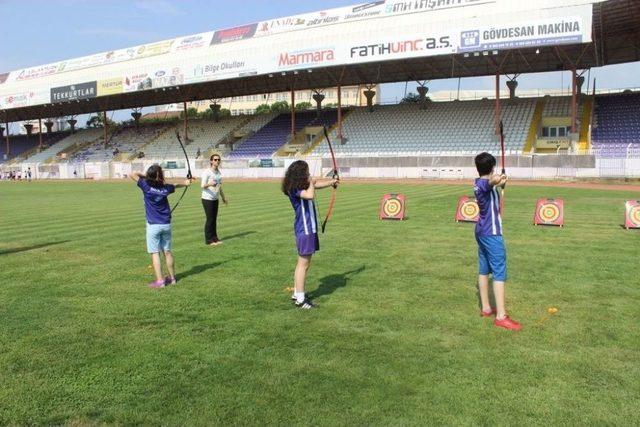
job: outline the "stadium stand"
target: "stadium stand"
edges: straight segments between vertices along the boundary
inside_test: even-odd
[[[247,116],[231,116],[221,119],[218,123],[211,120],[194,120],[189,122],[188,127],[188,141],[183,140],[187,153],[190,158],[195,158],[199,149],[202,156],[214,148],[232,132],[245,125],[251,118]],[[155,159],[182,158],[184,155],[176,139],[175,131],[178,130],[184,139],[182,123],[178,123],[170,126],[154,140],[140,149],[145,153],[145,158]]]
[[[286,143],[291,132],[291,115],[287,113],[277,116],[252,135],[246,138],[235,150],[230,153],[230,158],[247,158],[270,157],[282,146]],[[317,113],[313,111],[297,112],[295,116],[295,122],[296,131],[300,131],[306,127],[315,125],[320,126],[324,124],[329,127],[333,126],[337,120],[337,110],[325,110],[320,118],[317,117]]]
[[[78,145],[85,144],[99,138],[102,134],[103,129],[97,128],[99,129],[82,129],[73,134],[63,134],[67,136],[48,148],[25,159],[25,163],[35,163],[44,162],[62,152],[77,144]]]
[[[388,106],[378,106],[373,113],[364,108],[355,109],[346,119],[343,125],[343,134],[349,141],[339,149],[341,155],[375,156],[388,155],[456,154],[498,150],[499,146],[494,134],[493,103],[488,100],[474,101],[431,102],[425,110],[420,110],[417,104],[411,103]],[[512,152],[521,152],[524,146],[535,108],[536,99],[517,99],[503,102],[502,108],[506,139],[506,149]],[[314,155],[325,155],[328,151],[327,144],[319,144],[314,151]],[[335,137],[335,131],[331,134]]]
[[[24,135],[14,135],[10,136],[10,151],[5,160],[6,149],[6,145],[2,143],[2,154],[0,157],[0,162],[8,162],[14,160],[22,160],[32,152],[35,153],[39,145],[39,134],[34,134],[30,136]],[[68,135],[67,133],[57,132],[49,134],[43,134],[43,148],[46,148],[56,143]]]
[[[599,155],[611,157],[625,157],[629,149],[640,149],[640,93],[608,95],[596,97],[596,104],[592,136],[592,145]]]
[[[548,96],[544,98],[546,99],[545,106],[543,113],[543,117],[571,117],[571,96],[552,97]],[[578,109],[578,117],[580,117],[582,110],[582,104],[579,104]]]

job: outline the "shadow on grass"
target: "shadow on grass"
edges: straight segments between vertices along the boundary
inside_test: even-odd
[[[322,296],[331,294],[339,288],[345,287],[351,275],[358,274],[365,270],[365,266],[363,265],[356,269],[338,274],[329,275],[321,278],[319,287],[315,290],[309,293],[309,298],[313,299]]]
[[[176,274],[176,279],[181,280],[193,275],[197,275],[204,272],[215,268],[220,266],[233,260],[233,259],[217,262],[216,262],[194,266],[187,271],[181,272]],[[236,259],[238,258],[233,258]]]
[[[4,255],[39,249],[51,246],[63,244],[68,242],[71,240],[65,240],[61,241],[51,242],[29,246],[14,248],[0,249],[0,255]]]
[[[239,233],[229,236],[225,236],[222,240],[226,241],[241,238],[252,234],[256,234],[258,232],[254,231],[248,231]]]

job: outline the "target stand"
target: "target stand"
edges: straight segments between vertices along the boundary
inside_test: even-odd
[[[402,220],[406,219],[406,197],[402,194],[385,194],[382,199],[379,215],[379,219],[394,220]]]
[[[472,222],[477,223],[479,219],[479,215],[480,211],[475,197],[463,196],[458,199],[458,201],[455,218],[455,222]]]
[[[625,204],[625,222],[624,226],[626,230],[633,229],[640,229],[640,201],[627,201]]]
[[[543,225],[563,227],[564,225],[564,203],[563,199],[538,199],[536,205],[533,224],[536,225]]]

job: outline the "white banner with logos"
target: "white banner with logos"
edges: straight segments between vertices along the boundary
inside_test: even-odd
[[[12,72],[0,86],[0,109],[19,108],[32,105],[60,102],[59,88],[65,88],[64,93],[74,93],[85,86],[97,89],[84,95],[82,99],[209,81],[229,79],[261,74],[399,59],[540,46],[587,43],[591,41],[592,5],[586,0],[541,0],[537,2],[516,2],[508,0],[412,0],[408,1],[375,1],[359,5],[257,23],[229,29],[199,34]],[[289,32],[303,29],[293,37]]]

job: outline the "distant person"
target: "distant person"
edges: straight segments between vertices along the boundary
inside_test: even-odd
[[[201,156],[201,152],[200,148],[198,148],[196,154],[196,159],[199,159]]]
[[[201,184],[202,192],[201,197],[206,219],[204,230],[205,244],[212,246],[217,246],[223,243],[218,237],[217,230],[217,218],[220,198],[226,206],[227,200],[222,187],[222,179],[220,171],[221,155],[215,154],[210,157],[210,168],[204,171],[201,177]]]
[[[77,174],[78,175],[76,170],[73,171],[74,178],[77,178]]]
[[[502,232],[502,223],[500,207],[500,196],[498,188],[506,183],[508,176],[495,174],[496,158],[490,154],[485,152],[476,156],[475,162],[478,173],[480,177],[475,180],[474,190],[480,212],[479,217],[475,230],[475,236],[478,246],[479,272],[478,284],[480,297],[482,317],[490,317],[495,314],[494,325],[500,327],[516,331],[522,328],[521,324],[509,318],[505,309],[505,283],[507,279],[506,250]],[[492,309],[489,299],[489,274],[493,274],[493,289],[496,307]]]
[[[32,172],[30,168],[31,167],[28,167],[27,172],[27,178],[28,182],[31,182],[32,178]]]
[[[171,210],[167,196],[174,193],[176,188],[180,188],[190,185],[191,181],[187,179],[183,185],[172,185],[165,182],[163,171],[159,165],[155,164],[148,168],[146,175],[138,172],[133,172],[131,176],[143,193],[147,224],[146,229],[147,251],[151,256],[156,280],[149,283],[150,288],[162,288],[166,285],[177,283],[174,268],[174,259],[172,253],[172,243]],[[160,252],[164,253],[166,268],[168,272],[168,277],[163,276]]]
[[[310,176],[308,164],[304,161],[299,160],[292,163],[287,170],[282,185],[282,192],[289,198],[295,214],[294,227],[298,257],[294,275],[294,292],[292,299],[296,307],[303,309],[311,309],[317,306],[305,295],[305,281],[313,254],[319,250],[318,225],[315,203],[315,190],[338,185],[338,179],[330,179],[316,180]]]

